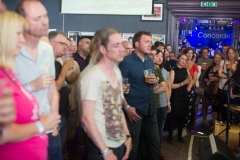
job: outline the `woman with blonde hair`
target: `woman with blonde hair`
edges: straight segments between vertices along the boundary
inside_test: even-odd
[[[219,104],[219,100],[217,96],[217,93],[214,93],[214,88],[217,87],[218,87],[218,81],[219,77],[218,75],[218,71],[220,67],[220,64],[221,62],[224,58],[223,54],[219,53],[215,53],[213,59],[213,65],[209,67],[205,74],[204,79],[205,84],[207,87],[207,92],[205,92],[206,98],[206,100],[207,106],[211,105],[212,111],[212,117],[213,125],[218,118],[218,114],[220,110]],[[214,128],[214,124],[213,126],[209,128],[209,130],[213,130]]]
[[[23,17],[14,12],[8,11],[4,11],[0,16],[0,79],[5,81],[7,86],[13,90],[13,99],[15,100],[16,118],[12,123],[7,126],[1,131],[2,133],[0,136],[0,160],[7,160],[29,159],[40,160],[47,160],[47,153],[48,139],[45,133],[46,130],[50,130],[56,127],[60,121],[60,117],[57,113],[53,113],[47,116],[41,115],[39,118],[38,113],[38,109],[39,107],[36,99],[16,78],[13,73],[15,61],[14,57],[18,55],[21,47],[25,41],[23,33],[28,27],[27,23]]]
[[[226,75],[223,74],[223,71],[231,77],[234,72],[235,72],[236,68],[238,62],[237,61],[239,56],[238,55],[238,51],[233,47],[229,47],[227,50],[225,60],[222,60],[220,64],[220,67],[218,71],[218,75],[220,79],[219,80],[219,92],[218,90],[219,96],[219,103],[221,111],[221,114],[222,122],[225,122],[227,118],[227,116],[226,107],[222,106],[226,103],[226,90],[228,90],[227,86],[224,87],[225,84],[228,79]]]

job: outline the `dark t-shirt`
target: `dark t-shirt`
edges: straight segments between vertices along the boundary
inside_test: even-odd
[[[155,74],[159,85],[160,83],[165,81],[162,75],[161,70],[155,67],[154,68]],[[160,108],[160,99],[159,94],[154,94],[155,100],[155,106],[156,108]]]
[[[165,65],[164,63],[164,67],[169,73],[171,70],[170,62],[166,60]]]
[[[170,67],[172,70],[175,66],[176,68],[176,65],[177,61],[175,60],[170,59],[169,61],[170,65]]]
[[[85,60],[85,66],[87,66],[89,64],[91,56],[90,55],[89,53]]]
[[[62,87],[59,92],[60,94],[59,109],[59,113],[65,115],[67,119],[69,117],[69,113],[68,109],[69,105],[69,100],[68,96],[67,87]],[[55,61],[55,66],[56,74],[55,81],[57,81],[61,72],[62,66],[58,61]]]

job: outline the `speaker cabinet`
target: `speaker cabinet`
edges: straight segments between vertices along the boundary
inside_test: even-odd
[[[212,134],[208,137],[208,138],[201,143],[200,142],[199,149],[199,159],[202,160],[236,160],[236,158],[234,154],[226,144],[220,139]]]

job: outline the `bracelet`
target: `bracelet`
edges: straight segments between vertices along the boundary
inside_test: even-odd
[[[106,148],[102,153],[101,151],[102,156],[106,156],[109,152],[109,148]]]
[[[125,112],[129,107],[130,109],[130,106],[128,105],[124,107]]]
[[[182,83],[180,83],[180,88],[182,85]]]
[[[27,84],[24,84],[25,88],[29,91],[32,92],[31,85],[30,87],[29,83],[25,83]]]
[[[63,87],[67,87],[68,84],[65,80],[63,86]]]
[[[161,84],[158,84],[158,87],[161,88]]]
[[[168,105],[172,104],[170,103],[172,102],[167,102]]]
[[[38,121],[35,123],[38,129],[39,133],[40,134],[44,132],[44,127],[40,121]]]

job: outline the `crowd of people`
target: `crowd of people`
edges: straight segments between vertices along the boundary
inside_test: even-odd
[[[67,38],[63,31],[52,31],[48,33],[49,23],[46,9],[39,0],[21,0],[16,7],[16,12],[6,10],[5,6],[0,2],[0,88],[0,159],[5,160],[9,159],[14,160],[20,159],[49,160],[62,160],[68,147],[72,145],[71,141],[77,141],[76,148],[84,152],[84,159],[95,160],[128,160],[146,159],[151,160],[162,160],[167,158],[161,150],[164,125],[168,125],[168,143],[174,144],[174,129],[177,128],[177,141],[181,143],[188,143],[183,137],[184,132],[194,132],[196,128],[196,122],[199,104],[202,103],[203,125],[213,130],[215,126],[207,121],[208,107],[212,107],[212,121],[220,120],[223,124],[227,119],[225,103],[227,99],[226,94],[228,89],[225,85],[228,77],[233,75],[238,66],[238,51],[233,47],[223,44],[223,53],[216,51],[213,59],[209,58],[209,47],[203,47],[197,54],[192,47],[182,47],[179,53],[174,53],[171,45],[156,41],[152,46],[152,36],[150,32],[142,31],[136,32],[131,42],[123,41],[121,35],[116,29],[107,27],[99,29],[92,39],[80,38],[78,42]],[[232,85],[229,89],[232,103],[239,104],[239,87]]]

